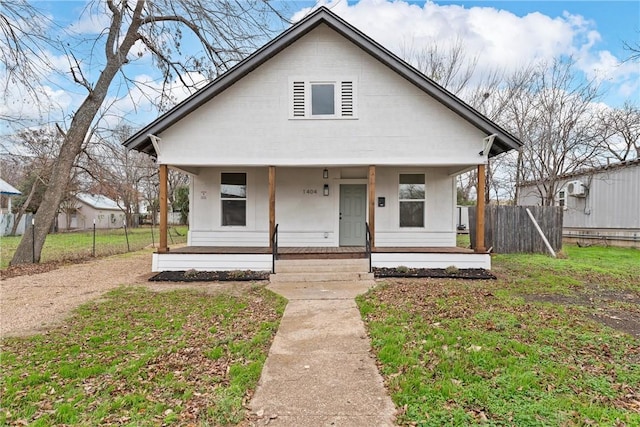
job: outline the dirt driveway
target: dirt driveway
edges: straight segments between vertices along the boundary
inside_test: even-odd
[[[224,283],[185,283],[151,282],[147,281],[151,274],[151,251],[139,252],[99,259],[79,264],[66,265],[61,268],[38,274],[8,278],[0,281],[0,337],[15,336],[24,336],[40,333],[52,327],[60,325],[73,309],[84,303],[99,297],[108,291],[123,285],[143,286],[157,291],[197,287],[203,291],[212,292],[226,291],[232,288],[235,293],[250,285],[230,282]]]

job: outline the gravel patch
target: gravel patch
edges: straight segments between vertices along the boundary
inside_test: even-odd
[[[57,269],[41,272],[33,270],[27,275],[5,278],[0,281],[0,337],[25,336],[41,333],[53,327],[61,325],[74,309],[91,300],[98,298],[105,293],[120,286],[143,286],[154,291],[166,291],[180,289],[197,289],[207,293],[225,292],[235,294],[242,293],[256,285],[248,282],[242,283],[229,282],[223,283],[190,283],[148,282],[151,275],[151,251],[143,251],[92,260],[76,264],[60,265]]]

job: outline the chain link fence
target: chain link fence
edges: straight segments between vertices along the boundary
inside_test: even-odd
[[[99,257],[135,251],[148,247],[153,248],[159,245],[159,228],[149,226],[143,226],[135,228],[123,228],[87,230],[48,234],[41,255],[41,262],[82,260],[93,257]],[[7,268],[22,236],[2,236],[0,242],[0,268]],[[184,244],[187,240],[188,226],[173,226],[168,229],[168,245]]]

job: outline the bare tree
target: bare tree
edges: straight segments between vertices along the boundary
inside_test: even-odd
[[[129,64],[148,52],[162,75],[164,85],[177,78],[185,87],[194,88],[194,83],[183,77],[190,72],[199,72],[210,78],[216,77],[253,50],[262,38],[270,34],[269,30],[277,13],[269,2],[260,0],[219,0],[214,2],[203,0],[167,0],[147,1],[108,0],[91,2],[85,13],[108,16],[109,25],[89,43],[82,44],[92,46],[89,58],[83,59],[87,54],[81,51],[77,52],[62,41],[57,50],[65,55],[69,63],[69,74],[75,85],[86,93],[84,100],[74,112],[64,135],[62,146],[54,164],[50,180],[41,205],[35,217],[35,242],[30,241],[32,233],[25,233],[10,263],[15,264],[32,262],[32,257],[39,263],[41,251],[51,223],[63,198],[67,181],[76,159],[89,139],[90,131],[101,110],[107,103],[107,97],[114,81],[130,86],[138,83],[127,74]],[[12,30],[4,36],[16,42],[17,28],[24,30],[26,25],[15,12],[27,10],[38,17],[42,16],[24,2],[16,2],[21,8],[8,8],[3,11],[3,20],[10,23]],[[201,50],[194,53],[185,51],[181,43],[187,34],[200,42]],[[101,63],[97,75],[92,68]],[[18,63],[17,68],[28,75],[29,70],[21,69]],[[55,40],[46,40],[53,45]],[[32,244],[36,251],[32,255]]]
[[[450,46],[444,47],[435,43],[419,48],[404,45],[401,49],[403,58],[414,66],[425,75],[472,106],[492,120],[496,120],[504,107],[505,98],[495,96],[500,90],[503,78],[502,72],[493,69],[481,75],[477,70],[479,56],[469,56],[461,38],[456,38]],[[473,188],[477,188],[477,171],[471,171],[457,178],[459,193],[463,200],[468,200]],[[493,171],[490,163],[486,168],[487,179],[490,184],[486,186],[485,199],[488,203],[490,199],[491,182],[493,179]]]
[[[59,152],[62,142],[62,138],[55,130],[44,128],[38,129],[25,129],[12,136],[6,138],[0,145],[4,157],[11,159],[14,164],[14,170],[20,170],[19,174],[13,179],[24,194],[16,199],[16,217],[10,234],[14,235],[22,217],[27,211],[36,212],[42,203],[43,195],[50,179],[54,161]]]
[[[627,102],[620,108],[609,109],[601,112],[597,117],[597,138],[599,142],[605,150],[606,155],[612,156],[619,161],[631,160],[635,158],[640,158],[640,108]]]
[[[4,67],[4,73],[2,83],[4,87],[2,93],[5,102],[9,102],[9,95],[20,89],[24,97],[33,100],[36,107],[46,97],[38,83],[42,79],[53,69],[47,54],[47,49],[52,46],[53,40],[46,34],[46,28],[53,24],[48,17],[26,1],[14,0],[2,0],[0,11],[0,61]],[[18,116],[0,113],[0,119],[9,122],[19,122],[22,118],[19,112]]]
[[[478,61],[478,56],[470,57],[468,56],[461,38],[457,38],[449,47],[443,47],[435,42],[429,45],[418,48],[411,46],[402,46],[401,56],[428,77],[455,94],[460,94],[469,84],[475,73]]]
[[[599,94],[599,86],[594,82],[579,79],[572,60],[555,60],[550,65],[540,64],[533,72],[526,75],[514,86],[522,88],[518,96],[513,97],[508,109],[508,115],[502,118],[506,126],[524,142],[515,166],[515,182],[520,183],[525,181],[534,182],[540,197],[544,205],[553,205],[558,191],[558,181],[562,175],[579,169],[598,165],[601,160],[601,147],[596,143],[594,131],[595,121],[594,106]]]
[[[625,42],[623,43],[624,49],[630,52],[630,54],[628,58],[627,57],[627,61],[640,61],[640,42],[636,40],[635,42]],[[640,29],[638,32],[640,36]]]
[[[139,208],[144,186],[151,180],[157,180],[157,167],[149,156],[136,152],[131,151],[122,146],[122,142],[133,133],[133,129],[127,125],[120,125],[106,134],[95,138],[83,151],[85,161],[84,168],[91,177],[90,192],[104,195],[114,200],[123,211],[128,225],[133,227],[136,214],[140,212]]]

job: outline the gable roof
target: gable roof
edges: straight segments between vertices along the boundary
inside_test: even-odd
[[[0,194],[5,195],[11,196],[16,195],[21,195],[22,193],[14,187],[5,181],[1,179],[0,180]]]
[[[228,71],[217,78],[136,133],[123,143],[127,148],[139,151],[157,157],[149,135],[156,136],[228,88],[274,56],[321,24],[325,24],[429,95],[477,128],[489,135],[496,135],[489,156],[491,157],[510,150],[519,148],[522,144],[518,139],[407,63],[323,6],[319,8],[272,40]]]
[[[100,210],[122,210],[115,201],[103,195],[95,194],[84,193],[80,193],[76,195],[77,199],[83,203],[90,206],[95,209]]]

